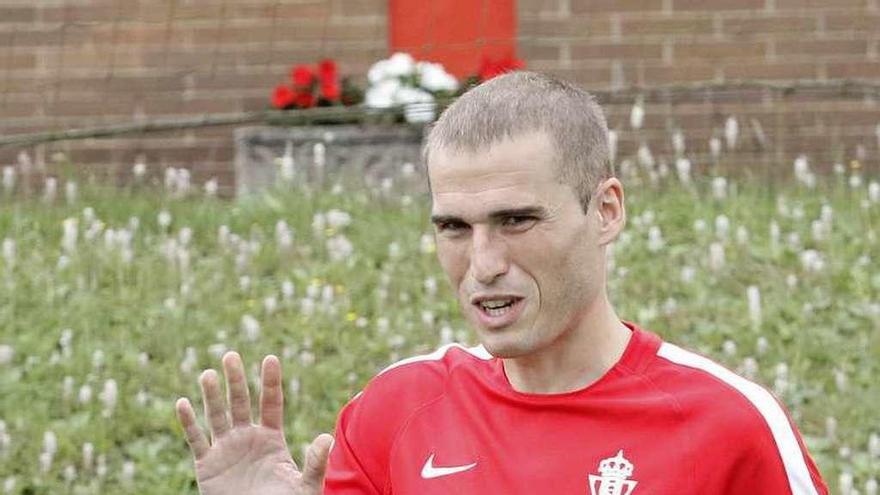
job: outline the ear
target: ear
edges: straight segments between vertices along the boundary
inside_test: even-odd
[[[598,240],[599,244],[604,246],[613,242],[624,228],[626,220],[624,190],[621,182],[615,177],[603,180],[596,189],[593,201],[598,218],[599,232]]]

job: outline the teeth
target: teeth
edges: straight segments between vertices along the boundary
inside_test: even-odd
[[[501,300],[485,301],[481,302],[481,304],[486,310],[497,309],[502,308],[511,304],[513,300],[509,299]]]

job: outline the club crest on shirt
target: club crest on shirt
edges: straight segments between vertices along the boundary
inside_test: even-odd
[[[603,459],[598,466],[599,475],[593,474],[589,474],[589,485],[591,495],[629,495],[633,493],[638,482],[635,480],[627,479],[633,474],[634,465],[623,456],[623,451],[619,450],[616,456]]]

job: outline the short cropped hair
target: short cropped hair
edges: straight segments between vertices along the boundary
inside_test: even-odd
[[[484,150],[503,139],[534,131],[546,131],[552,139],[557,149],[556,160],[560,182],[572,186],[579,198],[583,211],[587,211],[594,190],[601,180],[615,176],[609,156],[607,123],[600,107],[589,93],[569,83],[538,72],[518,71],[496,77],[469,90],[446,109],[429,131],[423,150],[423,161],[428,167],[431,154],[440,149],[446,148],[457,151],[476,152]]]

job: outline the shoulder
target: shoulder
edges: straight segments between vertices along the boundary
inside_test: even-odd
[[[796,427],[783,406],[768,390],[702,355],[665,342],[657,349],[657,358],[650,369],[649,375],[652,381],[670,395],[677,404],[693,440],[698,446],[705,442],[714,446],[721,444],[725,446],[724,455],[716,457],[737,461],[730,463],[742,467],[751,464],[762,463],[761,469],[755,468],[754,476],[764,476],[762,483],[770,483],[770,479],[783,481],[792,487],[801,487],[793,493],[815,494],[822,485],[821,479]]]
[[[348,415],[362,425],[372,429],[382,429],[387,434],[399,428],[407,419],[421,408],[443,396],[448,378],[455,368],[479,366],[493,358],[482,346],[468,347],[458,344],[447,344],[428,354],[414,356],[395,362],[381,371],[369,381],[365,388],[348,403],[343,410],[343,415]]]

